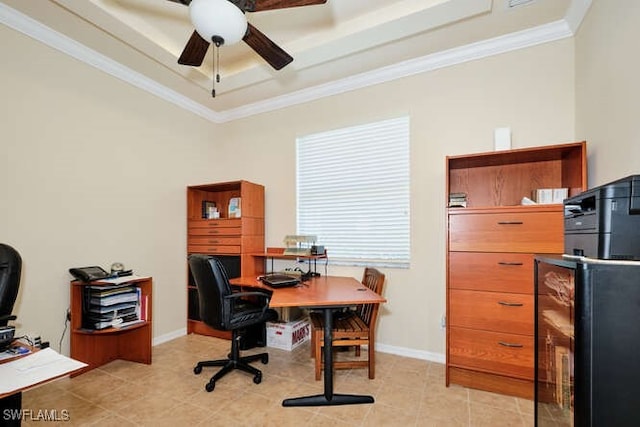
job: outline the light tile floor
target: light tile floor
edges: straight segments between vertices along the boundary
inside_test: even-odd
[[[271,356],[268,364],[254,363],[263,373],[262,383],[255,385],[252,376],[240,371],[234,371],[218,381],[213,392],[205,392],[204,385],[217,368],[204,368],[202,374],[194,375],[193,368],[198,361],[226,357],[230,347],[229,341],[197,335],[188,335],[153,348],[153,364],[147,365],[118,360],[71,379],[65,378],[25,392],[23,396],[23,408],[36,415],[39,410],[67,410],[70,420],[44,423],[36,418],[23,418],[23,426],[61,425],[66,426],[292,426],[380,426],[479,427],[513,426],[524,427],[533,425],[533,405],[532,401],[455,386],[445,387],[444,366],[440,364],[383,353],[376,353],[376,378],[369,381],[366,369],[338,370],[335,376],[335,393],[373,394],[375,404],[328,407],[285,408],[280,405],[284,398],[322,393],[323,381],[314,381],[314,370],[308,343],[291,352],[270,348],[261,348],[245,351],[243,355],[267,350]]]

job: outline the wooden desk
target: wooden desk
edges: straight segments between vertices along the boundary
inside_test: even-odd
[[[55,372],[40,376],[42,379],[38,381],[34,381],[21,387],[6,393],[0,393],[0,425],[8,427],[21,426],[22,414],[20,411],[22,408],[22,392],[40,385],[77,372],[83,368],[84,364],[76,363],[81,366],[75,369],[69,368],[60,369]],[[13,357],[1,360],[0,364],[16,361],[15,360],[33,356],[41,350],[32,347],[30,353],[17,355]],[[44,351],[51,351],[50,348]],[[40,355],[45,355],[45,353],[40,353]]]
[[[360,304],[385,303],[386,299],[372,291],[356,279],[351,277],[323,276],[314,278],[295,287],[273,289],[265,285],[254,277],[242,277],[230,280],[232,284],[241,286],[265,288],[273,291],[269,307],[304,307],[322,310],[324,315],[324,342],[330,344],[324,346],[325,367],[324,372],[324,394],[285,399],[282,406],[323,406],[368,403],[374,403],[373,396],[362,395],[336,394],[333,390],[333,354],[332,350],[333,312],[342,307]]]

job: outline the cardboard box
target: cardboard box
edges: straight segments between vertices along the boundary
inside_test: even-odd
[[[267,340],[267,346],[290,351],[301,345],[310,339],[310,324],[308,318],[304,318],[299,320],[288,322],[266,322]]]

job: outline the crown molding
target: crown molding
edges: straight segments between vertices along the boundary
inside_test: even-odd
[[[85,63],[157,96],[214,123],[223,123],[260,114],[383,83],[438,69],[562,39],[572,37],[587,13],[592,0],[573,0],[564,19],[529,29],[470,44],[460,47],[405,61],[364,73],[297,91],[270,99],[223,111],[216,111],[194,101],[115,61],[5,5],[0,2],[0,22],[7,26]]]
[[[590,7],[593,0],[572,0],[566,15],[564,19],[566,20],[571,30],[574,35],[576,34]]]
[[[364,73],[298,91],[240,107],[219,112],[223,121],[229,121],[292,106],[394,80],[470,61],[488,57],[569,37],[573,35],[565,20],[560,20],[555,22],[479,42],[421,57],[412,59]]]
[[[56,31],[0,2],[0,22],[5,25],[76,59],[141,89],[146,91],[200,116],[210,121],[218,123],[222,122],[219,113],[194,101],[139,73]]]

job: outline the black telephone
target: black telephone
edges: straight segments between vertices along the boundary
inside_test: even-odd
[[[73,268],[69,269],[69,273],[79,280],[86,283],[96,280],[103,279],[112,276],[106,271],[98,266],[92,266],[88,267]]]

